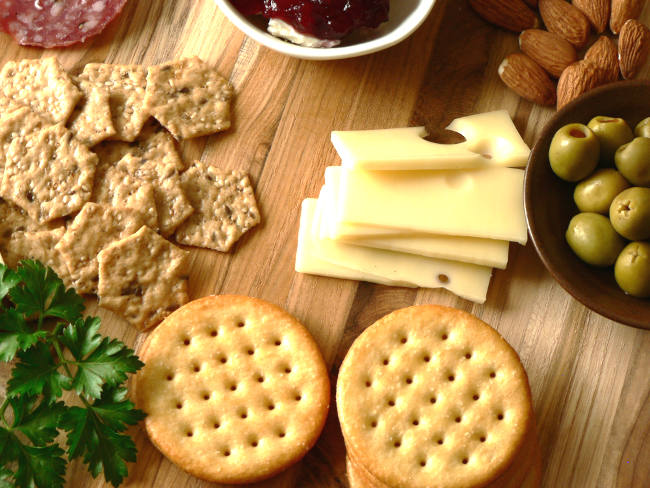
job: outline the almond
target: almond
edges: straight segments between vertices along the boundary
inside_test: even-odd
[[[564,38],[576,47],[581,48],[586,45],[590,32],[590,23],[586,16],[578,9],[569,3],[563,0],[539,0],[539,7],[541,16],[548,30],[557,34]]]
[[[611,0],[611,8],[610,29],[612,33],[619,34],[623,26],[627,20],[632,19],[636,20],[639,16],[643,7],[645,0]]]
[[[527,29],[537,27],[539,23],[537,16],[522,0],[470,0],[470,4],[475,11],[484,19],[493,24],[512,31],[517,32]]]
[[[571,101],[583,94],[604,83],[605,78],[605,74],[601,68],[585,60],[574,63],[565,69],[558,81],[557,92],[557,109],[559,110]]]
[[[616,45],[613,40],[605,36],[601,36],[585,53],[584,59],[602,68],[607,83],[617,81],[620,75],[618,57],[618,50]]]
[[[628,19],[620,30],[618,53],[618,59],[620,68],[623,78],[628,79],[635,78],[644,65],[650,52],[650,32],[646,26],[633,19]]]
[[[591,23],[597,33],[601,34],[606,30],[610,16],[610,0],[573,0],[572,2],[575,7],[582,11]]]
[[[521,50],[536,62],[552,76],[558,78],[567,66],[577,61],[577,54],[573,45],[558,35],[544,30],[536,29],[529,29],[522,32],[519,37],[519,45]]]
[[[543,68],[530,58],[524,54],[518,53],[513,53],[503,60],[498,69],[499,75],[505,84],[519,95],[525,99],[540,105],[552,105],[556,102],[555,85]]]

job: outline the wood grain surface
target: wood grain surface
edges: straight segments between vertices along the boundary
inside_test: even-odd
[[[193,249],[190,276],[191,298],[220,293],[246,294],[278,303],[305,323],[321,346],[335,382],[339,366],[351,342],[365,328],[389,311],[412,304],[433,303],[448,305],[471,312],[495,327],[518,351],[529,374],[543,459],[543,488],[642,488],[650,486],[650,332],[629,328],[596,315],[571,298],[546,272],[530,243],[525,247],[512,245],[508,270],[494,272],[486,305],[475,305],[443,291],[402,289],[298,274],[293,271],[301,200],[318,195],[325,167],[339,163],[328,138],[331,130],[426,125],[433,137],[443,141],[451,140],[442,128],[455,117],[495,109],[506,108],[530,145],[553,112],[521,100],[502,85],[495,70],[504,56],[518,49],[516,36],[487,25],[471,11],[466,0],[439,0],[427,21],[410,39],[386,51],[358,59],[330,62],[308,62],[285,57],[248,40],[219,12],[212,0],[130,1],[120,18],[100,37],[83,46],[59,50],[21,48],[7,36],[0,34],[0,61],[55,54],[70,71],[78,73],[87,62],[141,63],[149,65],[196,54],[216,66],[236,87],[233,130],[181,145],[186,160],[198,159],[223,168],[238,168],[251,173],[264,223],[245,236],[229,254]],[[334,404],[323,437],[302,463],[275,479],[255,486],[281,488],[347,487],[344,450]],[[140,428],[132,429],[140,452],[125,487],[216,487],[187,475],[160,455]],[[137,348],[144,338],[119,318],[89,302],[89,312],[103,317],[102,333],[113,335]],[[94,481],[77,461],[68,468],[68,487],[105,487],[102,477]],[[650,25],[650,6],[646,6],[642,19]]]

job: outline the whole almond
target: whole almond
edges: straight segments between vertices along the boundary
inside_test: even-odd
[[[590,23],[586,16],[578,9],[569,3],[563,0],[539,0],[539,7],[541,16],[548,30],[557,34],[564,38],[578,48],[584,47],[587,43],[590,32]]]
[[[559,110],[571,101],[583,94],[604,83],[605,75],[601,68],[587,61],[582,60],[575,63],[566,68],[558,80],[557,93],[557,109]]]
[[[513,53],[503,60],[498,69],[499,75],[505,84],[523,98],[540,105],[552,105],[556,102],[555,85],[543,68],[529,57],[521,53]]]
[[[635,78],[645,63],[650,52],[650,32],[646,26],[633,19],[628,19],[621,29],[619,38],[618,53],[618,59],[621,72],[623,78],[628,79]]]
[[[515,32],[520,32],[523,30],[539,26],[539,21],[535,13],[521,0],[470,0],[470,4],[475,11],[484,19],[493,24]]]
[[[618,49],[613,40],[605,36],[601,36],[585,53],[584,59],[602,68],[607,83],[617,81],[620,75],[618,57]]]
[[[573,45],[558,35],[544,30],[536,29],[529,29],[522,32],[519,37],[519,45],[521,50],[536,62],[552,76],[558,78],[567,66],[577,61],[577,54]]]
[[[611,8],[610,29],[612,33],[619,34],[623,26],[627,20],[632,19],[636,20],[639,16],[643,7],[645,0],[611,0]]]
[[[608,22],[610,18],[610,0],[572,0],[573,5],[584,13],[598,34],[603,33],[607,28]]]

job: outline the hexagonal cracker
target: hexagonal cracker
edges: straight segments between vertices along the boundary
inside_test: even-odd
[[[188,302],[187,285],[187,272],[189,253],[175,246],[145,226],[136,233],[110,245],[98,254],[99,270],[99,294],[101,306],[124,316],[127,321],[142,331],[157,324],[174,310]]]
[[[260,222],[260,214],[255,201],[255,196],[247,175],[239,171],[225,172],[197,161],[181,175],[181,184],[195,211],[179,226],[174,235],[175,240],[179,243],[227,252],[242,235]]]
[[[68,121],[67,126],[75,136],[79,140],[90,147],[95,145],[107,138],[115,135],[116,131],[112,122],[109,100],[110,98],[108,90],[104,87],[82,80],[76,79],[75,82],[83,94],[83,97],[75,108]]]
[[[149,107],[151,114],[178,139],[199,137],[228,129],[230,125],[230,103],[233,93],[231,85],[214,69],[198,58],[194,57],[150,67],[148,68],[145,104]]]
[[[140,214],[135,210],[124,208],[119,208],[89,202],[85,204],[83,208],[67,228],[64,235],[55,247],[59,250],[70,271],[73,284],[79,293],[96,293],[98,281],[98,265],[97,256],[100,251],[112,243],[135,233],[144,223]]]
[[[81,93],[55,57],[50,57],[39,59],[23,59],[19,61],[8,61],[0,71],[0,111],[5,112],[24,106],[30,107],[34,112],[54,122],[65,122],[68,118],[81,96]]]
[[[44,222],[68,215],[79,210],[91,195],[97,156],[75,139],[70,131],[58,124],[13,140],[6,153],[6,161],[0,189],[0,196],[11,201],[22,208],[34,219]]]

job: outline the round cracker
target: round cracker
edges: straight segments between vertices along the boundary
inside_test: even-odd
[[[329,406],[330,387],[327,369],[317,345],[307,330],[293,317],[276,305],[254,298],[224,295],[206,297],[189,303],[171,314],[150,334],[142,348],[141,358],[146,364],[136,377],[136,395],[138,406],[146,412],[145,426],[151,441],[162,453],[181,468],[202,479],[222,483],[249,483],[269,478],[300,460],[315,443],[324,426]]]
[[[350,457],[380,482],[395,488],[423,488],[431,486],[434,480],[437,487],[477,487],[486,485],[506,470],[523,442],[532,418],[531,396],[525,371],[516,353],[496,331],[477,318],[463,311],[434,305],[421,305],[398,310],[377,321],[356,339],[342,363],[337,384],[337,408],[343,434]]]

